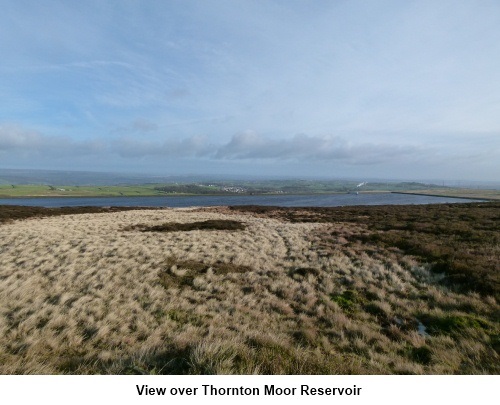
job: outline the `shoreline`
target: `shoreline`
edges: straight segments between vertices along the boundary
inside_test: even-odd
[[[465,196],[449,194],[424,193],[412,192],[410,191],[406,192],[402,192],[392,191],[391,194],[413,195],[418,196],[438,197],[449,198],[454,198],[465,199],[473,201],[482,202],[492,202],[499,201],[499,199],[492,198],[488,197],[477,197]]]

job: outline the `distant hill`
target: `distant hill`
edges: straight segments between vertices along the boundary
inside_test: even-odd
[[[448,182],[428,180],[410,181],[391,179],[351,178],[347,179],[307,178],[302,179],[269,175],[263,176],[215,174],[205,175],[194,174],[178,175],[157,175],[151,174],[53,170],[11,169],[0,169],[0,185],[54,185],[77,186],[114,186],[160,184],[216,184],[220,186],[235,187],[244,187],[250,192],[274,192],[278,190],[288,193],[347,191],[352,190],[368,191],[381,190],[391,191],[414,190],[427,190],[437,188],[459,188],[500,190],[500,183],[494,182],[455,182]]]

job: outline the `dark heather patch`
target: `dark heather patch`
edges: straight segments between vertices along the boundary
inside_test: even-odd
[[[100,213],[108,213],[135,210],[156,210],[162,208],[152,207],[96,207],[90,206],[68,207],[51,208],[26,206],[4,205],[0,205],[0,224],[10,222],[16,220],[21,220],[31,218],[38,218],[54,216],[79,214]]]
[[[200,221],[189,223],[181,223],[171,222],[150,226],[142,224],[133,225],[123,229],[126,231],[134,231],[134,230],[142,232],[171,232],[201,230],[225,230],[230,231],[243,230],[247,227],[242,222],[231,220],[207,220],[205,221]]]

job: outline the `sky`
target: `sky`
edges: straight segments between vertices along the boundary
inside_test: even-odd
[[[62,1],[0,0],[0,168],[109,171],[160,174],[217,174],[301,177],[421,179],[498,181],[500,176],[500,1],[342,1],[259,0],[163,1]]]

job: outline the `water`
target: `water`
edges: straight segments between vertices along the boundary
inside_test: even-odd
[[[427,334],[427,329],[425,325],[424,325],[417,319],[418,324],[417,329],[418,327],[417,332],[418,334],[424,337],[428,337],[430,336],[428,332]]]
[[[132,206],[167,207],[214,206],[237,205],[258,205],[292,207],[328,207],[362,205],[395,205],[418,204],[455,203],[472,202],[468,199],[385,193],[358,194],[296,195],[285,195],[227,196],[166,196],[144,197],[60,197],[38,198],[18,198],[0,199],[0,205],[16,205],[50,207],[75,206]]]

